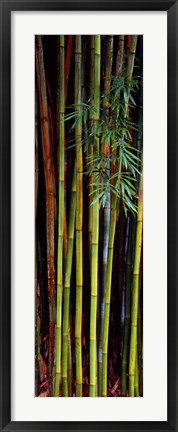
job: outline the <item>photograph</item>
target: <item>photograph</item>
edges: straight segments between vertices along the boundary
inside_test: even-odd
[[[177,143],[178,64],[176,46],[178,34],[178,0],[121,0],[107,1],[44,0],[16,1],[0,0],[2,4],[0,83],[2,100],[1,121],[1,167],[0,186],[1,208],[0,224],[1,234],[1,273],[0,294],[1,298],[0,367],[0,432],[56,432],[135,432],[178,432],[178,417],[176,409],[178,364],[176,355],[178,351],[177,320],[177,223],[178,158]]]
[[[35,224],[35,251],[34,255],[35,271],[34,289],[35,295],[35,348],[34,369],[35,397],[144,397],[144,318],[143,301],[144,297],[143,242],[143,187],[144,183],[143,144],[143,48],[144,36],[135,34],[78,34],[54,35],[36,34],[34,38],[35,56],[34,152],[35,156],[34,170],[35,186],[34,218]]]

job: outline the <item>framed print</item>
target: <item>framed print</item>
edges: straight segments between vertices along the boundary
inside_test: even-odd
[[[102,430],[177,430],[176,397],[177,393],[176,332],[176,215],[176,171],[177,157],[176,146],[177,68],[176,47],[177,1],[119,2],[11,2],[1,1],[2,30],[1,37],[2,78],[1,83],[1,240],[1,430]]]

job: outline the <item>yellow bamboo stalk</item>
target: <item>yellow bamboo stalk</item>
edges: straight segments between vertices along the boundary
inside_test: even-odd
[[[81,104],[81,67],[82,51],[81,36],[78,34],[75,38],[75,109],[79,114],[79,120],[76,125],[75,130],[76,152],[76,305],[75,328],[75,343],[76,365],[76,396],[82,397],[82,301],[83,279],[83,262],[82,239],[83,211],[83,168],[82,145],[82,118],[80,118]]]
[[[101,396],[102,380],[102,342],[103,334],[104,312],[105,293],[106,285],[106,272],[107,268],[108,248],[109,235],[110,217],[110,192],[107,192],[106,203],[103,212],[103,222],[104,226],[103,233],[103,239],[102,276],[102,282],[101,303],[100,326],[100,332],[98,352],[98,380],[99,384],[98,386],[99,396]],[[103,108],[105,112],[106,117],[110,116],[109,115],[108,102],[108,96],[110,91],[111,85],[111,78],[113,58],[113,36],[107,36],[106,45],[106,65],[105,69],[104,92],[105,96],[103,103]],[[110,144],[110,142],[106,142],[104,139],[101,145],[101,150],[103,157],[107,152],[107,148]],[[110,163],[108,159],[107,164],[103,162],[103,169],[106,170],[108,176],[110,176]]]
[[[74,237],[75,227],[76,205],[76,167],[74,167],[74,170],[72,184],[71,199],[69,220],[68,233],[68,248],[67,252],[65,273],[64,286],[64,295],[63,308],[62,343],[62,391],[63,396],[68,397],[68,361],[71,358],[68,358],[68,353],[70,356],[69,337],[70,328],[69,323],[70,297],[70,290],[72,267],[73,251]]]
[[[94,196],[95,203],[92,206],[92,232],[91,255],[91,293],[90,316],[90,397],[96,397],[96,367],[97,363],[96,358],[97,358],[96,339],[97,306],[98,280],[98,251],[99,229],[99,206],[97,186],[98,180],[98,174],[93,175],[94,182],[96,186],[96,190],[93,196]],[[95,45],[94,58],[94,104],[97,112],[93,115],[94,128],[96,128],[99,120],[100,112],[100,55],[101,45],[100,36],[96,35],[94,38]],[[94,143],[94,153],[97,154],[99,153],[99,139],[95,136]]]
[[[130,345],[129,368],[129,396],[134,398],[134,386],[135,366],[136,360],[137,338],[137,331],[138,309],[139,283],[139,278],[141,257],[142,241],[143,219],[143,175],[141,175],[140,180],[139,191],[138,208],[137,219],[136,234],[135,253],[133,273],[133,283],[132,294],[131,317],[131,334]]]
[[[62,314],[62,303],[63,281],[63,244],[64,222],[64,111],[64,63],[65,53],[64,36],[59,36],[58,43],[59,41],[59,54],[60,60],[59,73],[60,77],[59,82],[60,82],[59,97],[59,187],[58,210],[58,243],[57,266],[57,308],[56,331],[56,366],[55,383],[54,396],[57,397],[59,396],[59,389],[61,377],[61,336]]]

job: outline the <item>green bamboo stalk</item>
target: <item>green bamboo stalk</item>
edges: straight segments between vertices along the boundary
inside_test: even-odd
[[[61,377],[61,334],[62,312],[62,302],[63,280],[63,244],[64,222],[64,114],[65,110],[64,105],[64,63],[65,55],[64,36],[59,36],[58,43],[59,54],[60,60],[59,72],[60,78],[59,101],[58,100],[59,108],[59,178],[58,219],[58,241],[57,264],[57,308],[56,331],[56,368],[55,383],[54,396],[57,397],[59,396],[59,389]]]
[[[106,202],[103,213],[103,225],[104,223],[103,232],[103,254],[102,261],[103,259],[102,266],[102,285],[101,302],[100,325],[99,345],[98,350],[98,388],[99,396],[101,396],[102,378],[102,342],[103,334],[104,312],[105,293],[106,283],[106,272],[107,268],[108,248],[109,237],[110,215],[110,194],[108,191],[106,198]],[[113,57],[113,36],[107,36],[106,47],[106,65],[104,85],[104,93],[106,97],[103,102],[103,108],[105,112],[105,116],[108,117],[109,115],[108,102],[107,95],[109,94],[111,85],[111,77]],[[101,150],[103,155],[106,155],[108,143],[104,140],[102,144]],[[109,157],[107,164],[102,168],[106,169],[107,175],[109,175],[110,169]]]
[[[125,281],[124,277],[125,269],[125,218],[124,209],[122,201],[121,202],[119,212],[119,219],[118,228],[119,234],[118,232],[119,240],[118,262],[119,273],[118,278],[118,315],[120,322],[119,335],[118,346],[118,350],[120,356],[123,350],[124,327],[124,319],[123,312],[125,293]]]
[[[67,38],[66,56],[65,63],[65,91],[64,89],[65,95],[65,105],[66,105],[68,89],[68,84],[70,68],[71,60],[72,49],[73,35],[69,35]],[[66,190],[67,164],[67,152],[65,152],[65,157],[64,184],[64,269],[67,255],[67,238],[68,234],[67,233],[67,220],[66,201]],[[65,149],[66,147],[66,137],[65,139]]]
[[[92,206],[92,232],[91,255],[91,292],[90,315],[90,397],[96,397],[96,357],[97,353],[96,346],[96,333],[97,311],[97,303],[98,281],[98,251],[99,229],[99,209],[98,192],[97,189],[93,195],[95,201]],[[100,110],[100,43],[100,36],[96,35],[94,38],[95,43],[94,70],[95,75],[94,86],[94,106],[96,107],[96,111],[93,115],[94,128],[96,128],[99,120]],[[94,139],[94,153],[97,154],[99,153],[99,140],[96,136]],[[94,189],[98,181],[98,174],[93,174],[94,184],[95,182]]]
[[[75,224],[76,210],[76,167],[74,167],[74,170],[72,184],[71,199],[69,220],[68,231],[68,245],[66,263],[64,285],[64,291],[63,310],[63,314],[62,337],[62,384],[63,396],[68,397],[68,354],[70,354],[69,349],[68,343],[69,325],[69,319],[70,297],[70,289],[72,266],[73,251],[74,237]]]
[[[137,333],[138,306],[139,282],[139,277],[141,256],[142,240],[143,218],[143,175],[141,175],[140,180],[139,191],[138,208],[137,219],[136,236],[135,251],[135,255],[133,273],[133,284],[132,295],[131,318],[131,333],[130,346],[129,367],[129,396],[134,398],[134,383],[135,367],[136,355]]]
[[[135,58],[136,49],[138,36],[136,35],[132,35],[131,38],[130,48],[128,58],[128,63],[127,67],[128,71],[128,77],[130,81],[132,78],[133,71]]]
[[[103,360],[102,375],[102,396],[105,397],[107,396],[107,366],[108,346],[109,328],[110,308],[111,288],[112,276],[113,256],[114,242],[116,226],[117,214],[117,204],[118,200],[116,194],[112,198],[112,210],[110,220],[110,227],[108,249],[108,258],[107,265],[106,284],[105,304],[104,315],[103,337],[102,348],[102,356]],[[131,81],[133,71],[135,54],[137,41],[137,36],[132,36],[131,47],[129,58],[128,76]],[[121,161],[119,161],[117,183],[118,181],[118,188],[120,187],[121,167]],[[128,95],[128,101],[129,99],[129,93]],[[128,102],[127,104],[127,110],[128,108]]]
[[[42,37],[38,35],[35,39],[36,45],[36,64],[37,80],[39,101],[41,128],[42,146],[44,166],[46,193],[46,213],[47,259],[48,287],[49,320],[49,396],[53,396],[54,380],[54,342],[56,314],[55,276],[55,268],[54,255],[55,251],[54,232],[54,185],[52,171],[53,173],[53,162],[51,152],[49,129],[48,109],[47,102],[46,81],[45,76],[42,41]]]
[[[81,106],[81,72],[82,51],[81,36],[77,35],[75,38],[75,109],[79,114],[79,119],[76,125],[75,130],[76,152],[76,204],[77,202],[76,211],[76,305],[75,328],[75,344],[76,366],[76,397],[82,397],[82,302],[83,280],[83,263],[82,240],[83,211],[83,168],[82,145],[82,117],[80,116]]]
[[[69,35],[67,39],[66,57],[65,62],[65,106],[66,104],[68,93],[68,85],[70,68],[71,64],[72,50],[74,36],[73,35]],[[64,180],[65,178],[64,187],[64,194],[65,198],[64,203],[64,270],[65,268],[65,264],[67,256],[67,221],[66,200],[66,194],[67,172],[67,153],[66,151],[65,164],[65,169]],[[68,343],[68,392],[69,396],[72,396],[72,356],[71,343],[70,326],[69,324]],[[67,145],[65,141],[65,149]],[[66,137],[65,140],[66,142]]]
[[[72,355],[71,338],[71,329],[69,324],[68,341],[68,396],[71,397],[72,397]]]
[[[143,394],[143,384],[142,365],[142,334],[141,328],[142,330],[141,314],[140,295],[142,284],[142,272],[143,270],[141,266],[140,273],[140,284],[139,293],[138,314],[138,355],[139,375],[139,392],[141,397]],[[138,121],[139,129],[138,127],[137,140],[137,147],[139,151],[142,150],[143,146],[143,130],[142,126],[143,120],[143,88],[141,84],[140,93],[140,103]],[[141,74],[142,76],[143,72],[141,69]]]
[[[136,349],[135,364],[135,368],[134,385],[134,395],[135,397],[139,397],[139,384],[138,367],[138,349],[137,336],[136,338]]]
[[[139,372],[139,384],[141,388],[140,389],[140,394],[142,394],[142,385],[141,364],[141,355],[142,357],[141,350],[142,350],[141,331],[140,303],[141,275],[139,278],[139,283],[138,304],[138,311],[137,330],[138,348],[138,352]],[[143,103],[143,89],[141,85],[140,94],[140,98],[138,122],[139,127],[138,130],[136,140],[137,138],[137,148],[140,152],[142,150],[143,142],[142,124],[143,118],[143,111],[142,107]],[[134,228],[133,233],[135,238],[136,236],[137,222],[138,221],[134,220]],[[139,165],[137,168],[139,169]],[[141,270],[140,268],[140,272],[141,274]],[[133,240],[136,241],[136,239]],[[137,177],[138,179],[138,174]]]
[[[90,106],[93,106],[94,102],[95,80],[95,36],[93,35],[91,36],[90,37]],[[90,178],[89,185],[89,215],[88,228],[89,250],[89,260],[90,274],[91,276],[92,245],[92,227],[93,215],[92,200],[93,184],[94,180],[93,175],[92,173]],[[87,157],[89,157],[90,163],[90,168],[93,164],[93,141],[91,144],[89,141],[89,144],[87,148]],[[94,127],[94,122],[92,113],[89,110],[89,126],[92,134]],[[95,356],[96,358],[96,367],[95,371],[96,375],[96,383],[97,381],[97,356]],[[96,343],[96,353],[97,351],[97,341]],[[95,388],[97,389],[97,385]]]
[[[125,305],[125,310],[124,331],[124,341],[122,359],[122,368],[121,379],[122,393],[122,397],[126,397],[127,385],[127,375],[128,359],[129,347],[130,325],[130,305],[131,291],[132,269],[132,223],[130,219],[128,219],[129,223],[129,229],[128,246],[126,264],[126,280],[125,284],[126,288]]]
[[[90,36],[90,103],[91,107],[93,105],[94,91],[94,72],[95,52],[95,43],[94,36]],[[91,204],[92,202],[93,182],[93,176],[91,176],[91,180],[89,183],[89,220],[88,224],[89,244],[89,253],[90,265],[91,263],[91,253],[92,233],[92,208]],[[90,156],[90,162],[92,166],[93,147],[93,143],[89,143],[87,151],[87,156]],[[90,111],[89,113],[89,120],[90,124],[91,132],[93,131],[93,117]]]

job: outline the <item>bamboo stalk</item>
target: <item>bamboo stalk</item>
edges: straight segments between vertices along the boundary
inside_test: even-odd
[[[53,157],[53,161],[55,156],[54,153],[54,146],[55,142],[54,135],[54,130],[53,125],[54,119],[53,104],[50,86],[49,81],[46,74],[47,92],[47,98],[49,99],[48,108],[49,128],[50,143],[51,149],[51,153]],[[56,187],[55,168],[53,163],[52,168],[53,183],[54,193],[54,206],[55,226],[55,230],[56,232],[57,218],[57,208],[56,191]]]
[[[110,221],[110,227],[108,249],[107,274],[106,275],[106,292],[105,299],[104,322],[103,332],[102,353],[103,360],[102,375],[102,396],[107,396],[107,364],[108,348],[109,326],[110,310],[111,288],[112,276],[113,256],[114,242],[116,226],[117,214],[117,204],[118,200],[115,194],[112,198],[112,209]],[[137,40],[137,36],[132,36],[132,41],[131,45],[130,56],[128,70],[128,74],[130,80],[132,77]],[[118,187],[120,187],[121,168],[121,161],[119,161],[117,183],[118,181]],[[128,103],[127,108],[128,110]]]
[[[72,397],[72,355],[71,338],[71,328],[69,325],[68,340],[68,396],[71,397]]]
[[[128,77],[130,81],[132,78],[133,71],[135,58],[136,48],[137,44],[137,40],[138,36],[136,35],[132,35],[131,37],[130,48],[128,58],[128,66],[127,64],[128,72]]]
[[[39,377],[41,382],[42,373],[41,369],[40,352],[40,321],[39,317],[38,294],[38,282],[37,259],[37,249],[36,240],[35,243],[35,301],[35,335],[36,351],[37,365],[37,369],[35,375],[35,391],[36,397],[38,394],[38,385]],[[35,91],[35,222],[37,217],[38,194],[39,173],[38,154],[38,110],[37,91]],[[35,241],[37,236],[37,232],[35,232]]]
[[[59,39],[58,37],[57,46],[57,93],[56,97],[57,101],[56,112],[56,126],[57,144],[58,142],[57,149],[57,164],[58,182],[59,185],[59,169],[60,171],[59,164],[60,157],[59,153],[60,149],[59,143],[60,139],[60,102],[59,104],[60,96],[60,86],[61,88],[60,79],[60,47]],[[66,178],[67,164],[66,155],[65,151],[64,152],[64,216],[63,239],[63,243],[64,265],[65,268],[65,262],[67,254],[67,223],[66,202]],[[65,126],[64,129],[64,151],[66,146],[65,128]],[[64,108],[66,104],[66,93],[64,90]],[[66,63],[65,65],[65,78],[66,76]],[[66,80],[64,84],[66,87]],[[65,40],[64,38],[64,42],[65,44]]]
[[[102,369],[102,396],[107,396],[107,363],[108,345],[109,325],[110,309],[111,287],[112,272],[113,258],[113,250],[115,233],[116,225],[116,204],[114,207],[112,204],[112,210],[110,220],[110,230],[109,234],[108,253],[107,269],[106,276],[106,291],[105,295],[104,318],[103,332],[102,351],[102,364],[103,362]],[[114,200],[115,202],[114,197],[112,201],[115,205]]]
[[[82,240],[83,211],[83,168],[82,145],[82,119],[80,118],[76,125],[75,130],[76,152],[76,201],[77,205],[76,210],[76,305],[75,328],[75,344],[76,366],[76,396],[82,397],[82,302],[83,280],[83,263]],[[79,112],[80,117],[81,105],[81,67],[82,51],[81,36],[75,36],[75,110]]]
[[[68,245],[68,235],[67,218],[66,201],[66,179],[64,182],[65,186],[64,184],[64,237],[63,241],[64,251],[63,250],[64,258],[64,270],[65,268],[67,255]],[[65,162],[65,168],[66,166],[66,164]],[[66,172],[66,168],[65,169],[65,172]],[[65,178],[66,176],[66,174],[65,174]]]
[[[116,77],[118,77],[122,71],[123,67],[123,61],[124,47],[124,43],[125,37],[124,35],[120,35],[119,38],[119,43],[117,55],[116,60]]]
[[[110,194],[108,191],[106,198],[106,202],[103,213],[103,252],[102,261],[103,259],[102,266],[102,289],[101,298],[100,327],[100,331],[98,353],[98,372],[99,384],[98,388],[99,392],[99,396],[101,396],[102,378],[102,342],[103,334],[104,312],[105,293],[106,281],[106,272],[107,268],[108,248],[109,237],[110,215]],[[108,117],[109,113],[107,95],[109,94],[111,85],[111,77],[113,57],[113,36],[107,36],[106,45],[106,65],[104,85],[104,93],[106,96],[103,103],[103,108],[105,112],[105,116]],[[101,149],[103,156],[108,152],[108,147],[111,145],[104,140]],[[110,170],[110,164],[108,159],[107,165],[102,167],[106,170],[106,175],[109,176]]]
[[[59,51],[60,63],[59,70],[60,78],[59,101],[58,100],[59,107],[59,181],[58,204],[58,242],[57,265],[57,308],[56,331],[56,366],[55,385],[54,396],[57,397],[59,396],[59,389],[61,377],[61,333],[62,311],[62,302],[63,280],[63,245],[64,223],[64,63],[65,53],[64,40],[64,36],[59,36]]]
[[[134,398],[134,381],[135,369],[136,355],[137,333],[138,306],[139,282],[139,277],[141,256],[142,240],[143,218],[143,175],[140,179],[139,192],[138,207],[137,220],[136,235],[135,254],[133,274],[133,286],[132,295],[131,318],[131,333],[130,346],[129,367],[129,396]]]
[[[71,61],[71,59],[73,40],[73,36],[69,35],[67,39],[66,55],[65,64],[65,106],[66,106],[68,91],[68,84]],[[66,202],[66,195],[67,175],[67,152],[65,152],[64,173],[64,263],[65,263],[67,256],[67,240],[68,236],[67,229],[67,221]],[[66,135],[65,137],[65,150],[66,148]],[[65,269],[65,264],[64,267]]]
[[[94,71],[95,51],[95,43],[94,36],[90,36],[90,103],[91,107],[93,105],[94,91]],[[89,253],[90,265],[91,263],[91,253],[92,233],[92,207],[91,205],[92,201],[93,183],[93,176],[91,176],[91,180],[89,183],[89,220],[88,224],[89,244]],[[93,160],[93,143],[89,143],[89,145],[87,151],[87,156],[90,156],[90,162],[92,166]],[[93,131],[93,117],[90,111],[89,113],[89,117],[91,132]]]
[[[72,184],[71,199],[69,220],[68,233],[68,248],[67,253],[65,274],[64,285],[63,315],[62,338],[62,382],[63,396],[68,396],[68,356],[69,352],[68,347],[69,321],[70,296],[70,289],[72,266],[73,251],[74,237],[75,224],[76,210],[76,167],[74,167],[73,179]]]
[[[141,397],[143,394],[143,370],[142,345],[142,331],[141,333],[142,326],[141,307],[140,296],[142,284],[142,277],[143,269],[141,265],[140,274],[140,285],[139,294],[138,315],[138,355],[139,375],[139,392]],[[143,132],[142,128],[143,116],[143,88],[141,84],[140,95],[140,99],[139,114],[138,121],[139,127],[137,137],[137,146],[138,150],[142,150],[143,146]],[[143,74],[142,68],[141,70],[141,74]]]
[[[54,161],[56,157],[55,150],[55,136],[54,132],[55,116],[53,99],[52,94],[51,87],[47,73],[46,71],[45,75],[46,79],[46,86],[48,105],[49,124],[50,138],[51,151]],[[55,170],[53,170],[54,174],[54,179],[55,177]],[[55,192],[56,190],[56,180],[55,182]]]
[[[97,303],[98,281],[98,251],[99,229],[99,209],[98,192],[99,191],[95,190],[94,197],[95,202],[92,206],[92,232],[91,255],[91,292],[90,315],[90,397],[96,396],[96,357],[97,353],[96,346],[96,333],[97,311]],[[96,35],[94,38],[95,45],[94,60],[94,100],[94,104],[96,108],[96,112],[93,116],[94,128],[96,128],[99,120],[100,102],[100,36]],[[99,154],[99,139],[95,136],[94,141],[93,149],[95,154]],[[93,174],[94,183],[95,183],[97,187],[98,180],[98,174]]]
[[[55,270],[54,255],[55,251],[54,238],[54,186],[52,173],[53,169],[53,163],[51,153],[49,130],[48,110],[47,103],[46,83],[45,76],[43,53],[42,40],[41,36],[36,36],[35,43],[36,41],[36,64],[37,78],[39,101],[41,126],[42,144],[45,177],[46,193],[46,208],[47,252],[48,289],[49,317],[49,396],[53,396],[54,376],[53,378],[54,358],[54,336],[55,332],[56,310],[55,287]]]
[[[125,292],[124,276],[125,270],[125,259],[124,261],[125,255],[125,217],[123,205],[123,203],[121,200],[120,205],[119,211],[118,232],[119,239],[118,262],[118,270],[119,268],[118,277],[118,314],[119,320],[121,324],[119,327],[119,336],[118,347],[119,359],[120,357],[122,352],[123,342],[123,321],[122,310]]]
[[[139,397],[139,384],[138,367],[138,351],[137,336],[136,337],[136,347],[135,364],[135,368],[134,385],[134,395],[135,397]]]

